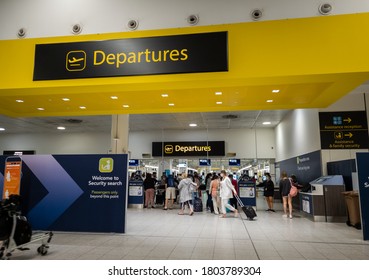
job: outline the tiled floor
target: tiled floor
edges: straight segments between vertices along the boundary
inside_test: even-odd
[[[329,259],[338,260],[342,259],[369,260],[369,242],[362,241],[362,232],[345,224],[329,223],[314,223],[296,213],[293,220],[282,218],[282,212],[271,213],[264,211],[257,211],[258,217],[255,221],[245,220],[244,214],[241,215],[243,219],[232,217],[230,213],[228,218],[223,219],[213,214],[207,213],[196,213],[192,216],[179,216],[177,210],[147,209],[128,209],[127,218],[127,234],[108,234],[66,233],[56,232],[50,245],[49,253],[42,257],[35,252],[39,244],[33,244],[30,251],[15,251],[11,259],[23,259],[92,260],[103,259],[112,260],[127,259],[131,260],[154,259],[204,259],[208,260],[215,259],[275,260],[284,259],[291,260],[304,259],[313,260],[317,259],[322,260]]]

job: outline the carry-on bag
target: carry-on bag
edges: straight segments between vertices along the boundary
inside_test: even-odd
[[[249,220],[253,220],[257,215],[253,207],[251,206],[245,206],[237,194],[234,194],[234,196],[237,200],[238,203],[241,207],[246,216]]]
[[[199,198],[195,197],[194,202],[194,212],[202,212],[203,210],[202,200]]]

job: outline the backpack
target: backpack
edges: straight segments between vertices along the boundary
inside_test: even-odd
[[[293,183],[291,179],[290,180],[291,188],[289,193],[290,197],[294,197],[298,194],[298,190],[297,188]]]

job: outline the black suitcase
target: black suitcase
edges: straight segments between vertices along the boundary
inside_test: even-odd
[[[253,207],[251,206],[245,206],[242,202],[238,195],[236,194],[234,194],[234,196],[237,200],[237,201],[241,207],[246,216],[249,220],[253,220],[257,215]]]
[[[201,199],[196,197],[194,200],[194,212],[202,212],[203,210],[202,200]]]

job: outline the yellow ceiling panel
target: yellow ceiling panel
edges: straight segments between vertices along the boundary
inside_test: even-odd
[[[77,36],[0,41],[0,60],[4,70],[0,79],[0,113],[14,117],[27,116],[44,116],[126,114],[255,110],[260,110],[326,107],[365,81],[369,80],[369,37],[365,35],[369,32],[369,13],[359,14],[247,23],[174,29]],[[212,32],[228,31],[228,44],[229,70],[224,72],[139,76],[43,81],[32,81],[36,44],[47,44],[65,42],[82,42],[128,38],[144,38],[149,37]],[[278,94],[272,90],[279,90]]]

